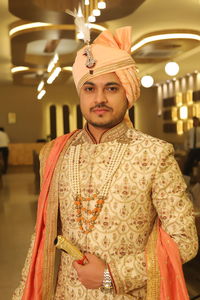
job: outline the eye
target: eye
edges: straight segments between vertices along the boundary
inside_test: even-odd
[[[110,86],[105,89],[109,92],[116,92],[120,89],[118,87],[114,86]]]
[[[84,86],[84,91],[86,92],[90,92],[94,91],[94,87],[90,86]]]

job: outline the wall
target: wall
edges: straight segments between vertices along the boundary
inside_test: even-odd
[[[151,88],[141,88],[141,95],[137,102],[135,104],[135,128],[142,131],[143,132],[156,137],[163,138],[162,133],[162,120],[157,114],[158,109],[157,102],[157,90],[156,86]]]
[[[184,93],[188,90],[200,90],[200,73],[192,73],[194,74],[189,74],[179,79],[174,80],[170,80],[160,85],[160,86],[147,89],[143,88],[141,90],[141,95],[135,105],[135,116],[136,122],[135,127],[140,130],[146,133],[151,135],[162,139],[174,144],[175,146],[180,147],[184,147],[185,134],[179,135],[175,133],[169,133],[163,132],[163,123],[164,123],[162,115],[162,99],[175,96],[178,91]]]
[[[35,92],[36,89],[32,87],[16,86],[11,84],[9,85],[0,85],[0,101],[1,105],[0,114],[0,126],[5,127],[5,129],[9,135],[12,142],[30,142],[34,141],[38,138],[43,138],[40,136],[42,115],[41,104],[35,100],[36,95]],[[16,113],[16,124],[8,124],[8,112]]]
[[[12,143],[34,142],[38,139],[44,138],[45,139],[50,132],[49,127],[49,106],[53,104],[57,105],[58,135],[63,134],[62,127],[62,114],[61,107],[65,104],[69,104],[70,112],[72,112],[71,118],[70,120],[71,130],[76,129],[76,121],[74,117],[75,113],[75,108],[74,104],[78,104],[78,97],[74,85],[65,83],[66,85],[53,85],[47,88],[47,93],[43,99],[38,102],[37,97],[36,87],[28,86],[20,86],[11,84],[9,85],[0,85],[0,102],[1,106],[0,113],[0,127],[4,127],[10,138]],[[16,113],[16,124],[8,124],[8,112]]]
[[[62,112],[62,105],[67,104],[70,110],[70,130],[76,129],[76,106],[79,102],[78,96],[71,78],[63,85],[52,85],[47,88],[47,93],[41,101],[36,100],[36,87],[28,86],[4,85],[0,85],[1,108],[0,113],[0,126],[4,126],[11,139],[12,143],[34,142],[38,139],[45,138],[49,135],[50,131],[49,120],[49,108],[53,103],[57,108],[57,134],[58,136],[63,134]],[[163,97],[171,96],[173,93],[169,83],[161,89],[166,91],[158,95],[159,88],[155,87],[147,89],[143,88],[141,90],[141,95],[139,99],[135,104],[135,128],[144,132],[172,143],[183,143],[184,139],[184,136],[179,136],[176,134],[164,133],[162,129],[163,125],[163,121],[162,116],[158,117],[158,111],[163,108],[161,106]],[[198,74],[193,87],[191,84],[191,78],[186,80],[188,83],[190,88],[200,89],[200,75]],[[7,117],[9,112],[15,112],[17,117],[16,124],[8,124],[8,119]],[[176,90],[180,85],[177,81],[174,85]]]

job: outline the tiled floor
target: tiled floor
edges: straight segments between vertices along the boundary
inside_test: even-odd
[[[0,300],[10,300],[12,296],[13,291],[18,284],[21,271],[29,244],[30,237],[34,227],[36,214],[37,196],[35,192],[34,175],[31,167],[14,167],[9,169],[9,173],[3,176],[3,187],[0,191]],[[200,293],[200,255],[199,255],[190,262],[184,265],[184,271],[191,298]]]
[[[7,174],[3,176],[3,189],[0,190],[0,299],[5,300],[10,300],[14,289],[18,284],[22,268],[29,244],[30,237],[34,227],[36,212],[37,195],[35,194],[34,183],[34,175],[31,168],[12,168]]]

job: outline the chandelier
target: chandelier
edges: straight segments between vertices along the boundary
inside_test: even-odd
[[[96,22],[96,17],[100,16],[101,14],[101,10],[105,9],[106,7],[106,1],[104,0],[82,0],[81,6],[83,13],[84,16],[86,21],[87,22],[91,23]]]

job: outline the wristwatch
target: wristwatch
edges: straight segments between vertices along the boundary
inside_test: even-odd
[[[106,265],[104,272],[104,276],[103,280],[102,285],[100,288],[101,292],[105,293],[109,293],[112,292],[113,288],[113,286],[111,276],[108,268]]]

